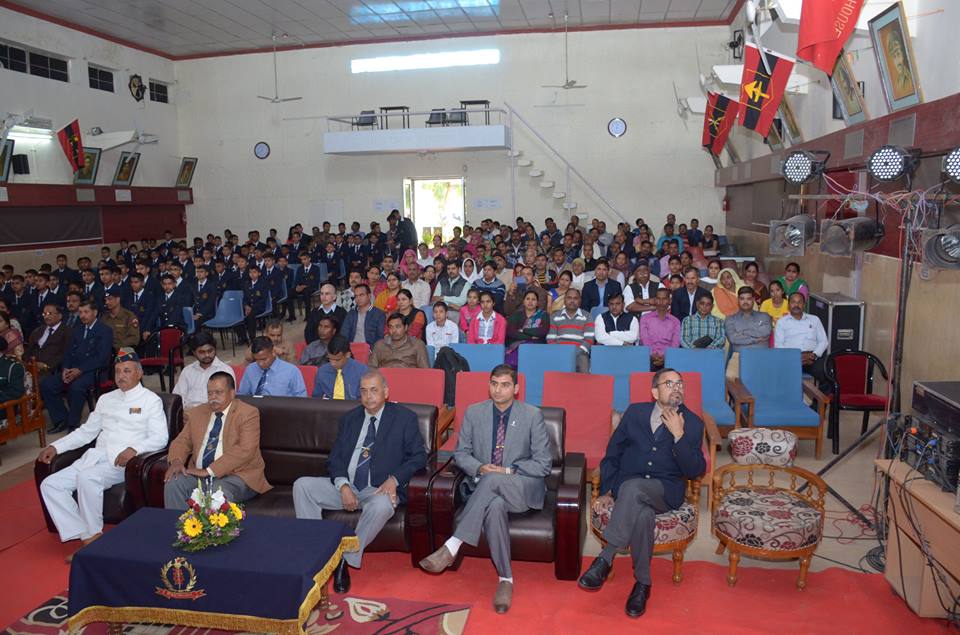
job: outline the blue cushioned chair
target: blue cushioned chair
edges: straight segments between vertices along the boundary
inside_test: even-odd
[[[188,337],[193,335],[196,329],[193,310],[192,307],[185,307],[182,309],[184,322],[186,327],[185,334]]]
[[[204,324],[205,328],[213,329],[219,332],[221,337],[221,345],[225,344],[223,334],[225,330],[232,329],[240,325],[244,322],[243,302],[243,292],[238,290],[229,290],[224,292],[218,304],[215,316]],[[234,332],[233,345],[233,352],[235,355],[235,334]]]
[[[815,457],[820,459],[826,418],[826,410],[829,400],[818,388],[802,379],[801,351],[797,349],[772,349],[748,348],[740,351],[740,377],[738,381],[753,398],[753,405],[746,410],[749,414],[746,421],[741,420],[741,425],[788,429],[800,438],[815,440]],[[817,411],[812,410],[803,400],[805,394],[817,404]]]
[[[615,411],[624,412],[630,403],[630,373],[635,372],[650,372],[650,348],[643,346],[611,346],[595,345],[591,348],[590,365],[590,373],[594,375],[602,374],[614,376],[614,399],[613,404]]]
[[[459,343],[451,345],[451,348],[466,359],[470,366],[470,371],[483,371],[488,372],[493,370],[496,366],[504,363],[505,350],[505,346],[501,344],[466,344]]]
[[[544,371],[576,372],[576,357],[579,346],[559,344],[525,344],[519,347],[518,371],[526,376],[526,402],[539,407],[542,401],[544,377]]]
[[[599,315],[607,310],[607,307],[603,306],[596,306],[591,309],[591,320],[596,321]]]
[[[665,352],[665,366],[683,372],[701,372],[703,409],[712,416],[719,429],[725,435],[727,429],[736,427],[737,416],[727,401],[727,391],[725,375],[726,357],[723,349],[695,349],[673,348]]]

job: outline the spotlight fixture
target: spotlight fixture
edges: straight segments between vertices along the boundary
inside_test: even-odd
[[[91,136],[98,136],[102,134],[103,134],[103,132],[102,128],[98,126],[94,126],[89,131]]]
[[[867,161],[867,171],[877,180],[883,182],[890,182],[895,181],[906,175],[912,175],[919,163],[919,149],[907,149],[899,146],[885,145],[874,152]]]
[[[955,183],[960,184],[960,148],[956,148],[950,152],[944,157],[942,169],[943,173],[952,181]]]
[[[828,151],[810,151],[798,150],[790,153],[782,163],[782,174],[788,183],[799,185],[810,182],[822,174],[830,155]]]
[[[860,216],[841,220],[824,220],[821,227],[820,246],[821,253],[837,256],[851,256],[856,252],[866,251],[876,246],[884,236],[884,227],[874,218]]]
[[[922,261],[928,268],[943,269],[960,269],[960,224],[955,224],[946,229],[926,230],[921,231]]]
[[[816,226],[816,222],[814,218],[806,214],[799,214],[785,220],[771,221],[769,231],[769,251],[771,255],[792,256],[804,256],[805,247],[814,241]]]

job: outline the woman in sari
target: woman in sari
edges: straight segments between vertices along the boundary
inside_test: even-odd
[[[569,271],[562,271],[559,276],[556,287],[549,290],[550,297],[549,302],[549,307],[551,313],[564,309],[564,299],[567,290],[573,286],[573,274]],[[526,302],[526,295],[523,301]]]
[[[447,252],[445,247],[443,245],[442,236],[439,234],[435,234],[433,238],[433,247],[430,251],[430,255],[435,258],[440,256],[445,257]]]
[[[386,276],[386,288],[376,296],[374,305],[388,315],[396,311],[397,307],[397,296],[402,287],[398,273],[392,272]]]
[[[6,354],[19,360],[22,358],[23,350],[23,338],[21,332],[12,326],[13,318],[9,313],[0,313],[0,336],[7,342]]]
[[[396,308],[394,312],[398,313],[404,317],[404,322],[408,327],[408,334],[412,337],[425,341],[425,328],[427,321],[424,313],[413,306],[413,300],[412,293],[407,289],[400,289],[396,296]],[[385,335],[388,335],[386,328],[385,329]]]
[[[733,268],[726,268],[721,270],[718,277],[718,284],[713,288],[712,292],[714,299],[714,303],[713,314],[722,319],[733,315],[739,311],[738,296],[738,289],[745,285]]]
[[[517,366],[519,346],[525,343],[540,344],[546,343],[546,337],[549,331],[549,315],[538,307],[538,297],[535,291],[528,291],[524,294],[523,305],[514,312],[507,320],[507,348],[504,362],[514,367]]]
[[[789,298],[794,293],[801,293],[805,298],[809,298],[809,289],[805,280],[800,277],[800,265],[795,262],[791,262],[786,265],[784,274],[777,279],[781,284],[783,288],[785,297]]]
[[[759,267],[756,262],[747,262],[744,266],[744,271],[743,280],[744,284],[754,289],[758,304],[762,304],[762,302],[770,297],[770,293],[765,285],[758,279]]]
[[[399,269],[405,278],[408,276],[409,267],[414,264],[419,264],[417,260],[416,253],[413,249],[408,249],[404,251],[399,264]]]

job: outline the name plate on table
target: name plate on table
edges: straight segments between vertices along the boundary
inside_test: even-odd
[[[324,587],[345,552],[355,550],[360,546],[352,528],[341,522],[249,516],[242,522],[242,534],[231,543],[190,554],[171,546],[176,538],[175,524],[180,512],[144,507],[98,540],[78,551],[70,568],[69,625],[72,632],[91,622],[135,623],[166,623],[192,627],[252,632],[299,633],[311,610],[324,598]]]

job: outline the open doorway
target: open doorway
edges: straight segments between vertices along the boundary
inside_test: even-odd
[[[454,226],[463,226],[465,219],[464,177],[425,177],[403,179],[404,197],[404,215],[412,219],[415,224],[420,240],[431,246],[434,235],[440,234],[444,242],[452,238]]]

